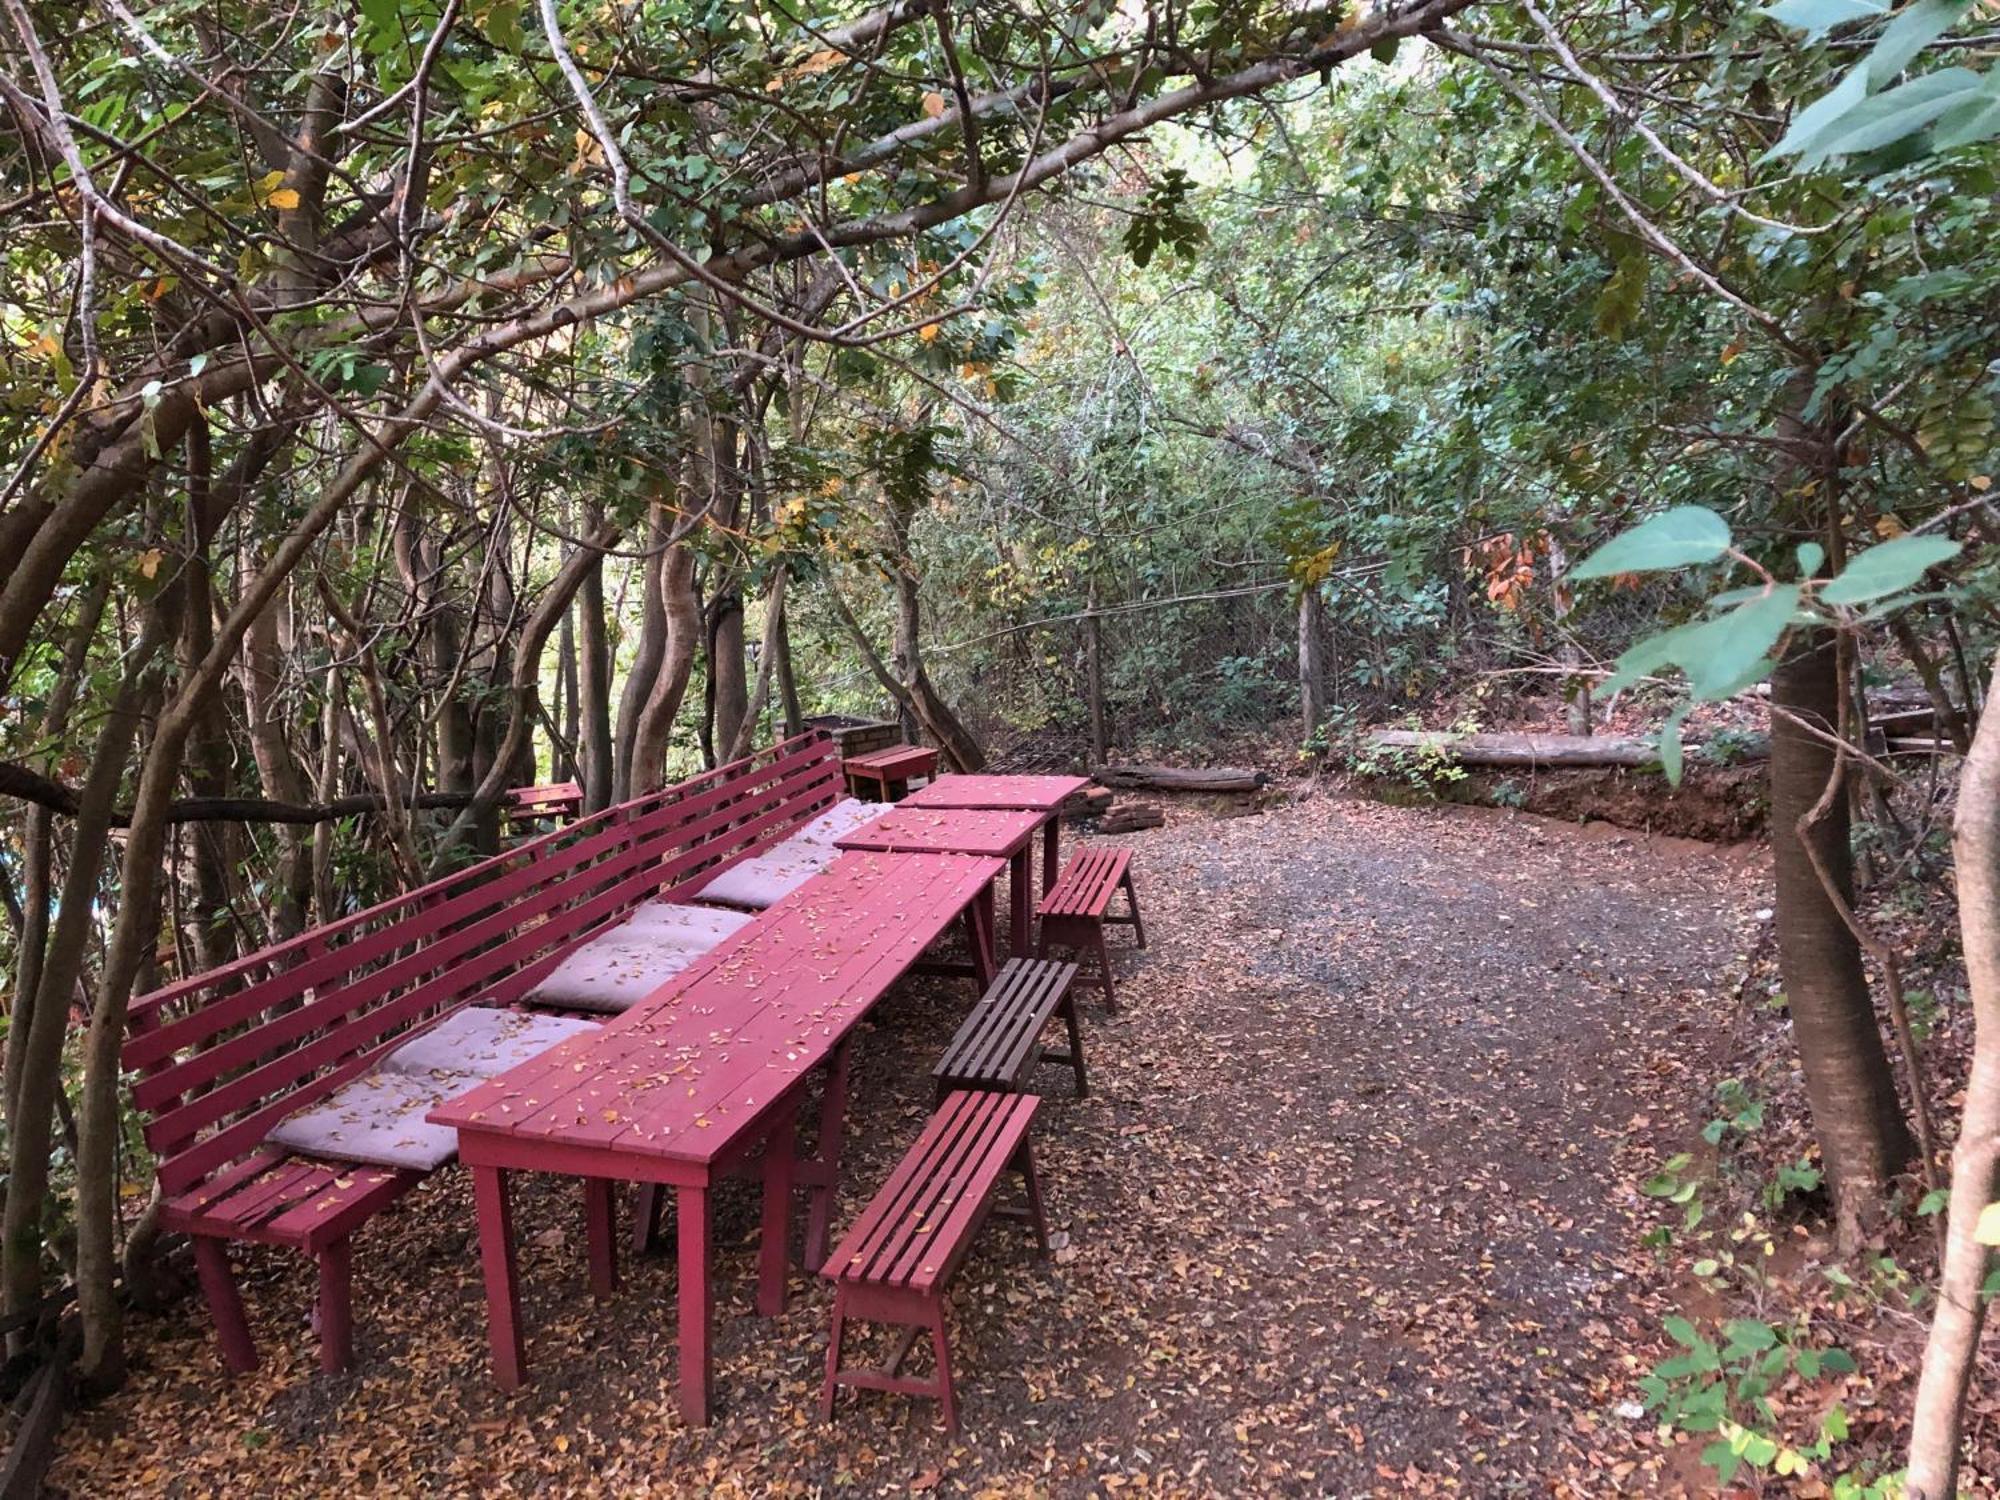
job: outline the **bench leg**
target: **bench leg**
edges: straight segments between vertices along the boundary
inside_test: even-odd
[[[318,1254],[318,1295],[316,1307],[320,1346],[320,1362],[323,1372],[334,1373],[348,1369],[353,1361],[351,1283],[351,1240],[343,1237],[324,1247]]]
[[[821,1416],[823,1421],[831,1421],[834,1409],[837,1377],[841,1367],[846,1316],[846,1293],[844,1287],[837,1287],[833,1306],[825,1377],[821,1399]]]
[[[1130,916],[1129,920],[1135,931],[1136,946],[1141,949],[1146,948],[1146,939],[1134,882],[1128,869],[1122,877],[1121,882],[1127,899]]]
[[[618,1284],[616,1233],[616,1184],[606,1179],[586,1178],[583,1185],[590,1282],[592,1293],[597,1300],[608,1300],[615,1295]]]
[[[959,1427],[945,1319],[944,1299],[941,1295],[933,1299],[930,1324],[934,1352],[937,1391],[945,1427],[956,1435]]]
[[[1024,1140],[1017,1155],[1014,1165],[1022,1174],[1027,1202],[1027,1214],[1040,1250],[1045,1253],[1049,1250],[1050,1244],[1043,1200],[1029,1142]]]
[[[1105,997],[1107,1010],[1113,1014],[1119,1013],[1119,1008],[1115,994],[1111,957],[1106,940],[1103,924],[1095,925],[1094,944],[1099,961],[1099,978]]]
[[[239,1293],[229,1266],[226,1242],[209,1236],[197,1235],[192,1238],[198,1275],[214,1324],[222,1357],[227,1369],[236,1374],[249,1373],[258,1367],[258,1359]]]
[[[1077,1098],[1087,1096],[1089,1091],[1084,1057],[1079,1009],[1072,994],[1065,998],[1062,1010],[1068,1036],[1069,1060],[1075,1074]]]

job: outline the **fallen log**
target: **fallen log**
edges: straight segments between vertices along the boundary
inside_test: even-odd
[[[1095,767],[1091,777],[1101,785],[1114,788],[1188,792],[1248,792],[1260,789],[1270,779],[1265,771],[1240,768],[1216,768],[1198,769],[1141,765]]]
[[[1098,825],[1098,832],[1106,834],[1119,834],[1164,826],[1166,820],[1161,809],[1147,804],[1121,803],[1102,818]]]
[[[1659,764],[1658,749],[1651,741],[1620,737],[1592,737],[1534,733],[1488,733],[1454,734],[1449,732],[1380,730],[1369,733],[1368,745],[1371,750],[1433,753],[1465,765],[1528,768],[1597,767],[1642,767]],[[1769,752],[1760,744],[1744,745],[1733,758],[1741,760],[1761,759]]]

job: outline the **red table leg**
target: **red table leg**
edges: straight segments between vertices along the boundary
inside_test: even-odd
[[[825,1262],[829,1247],[832,1213],[839,1180],[839,1171],[844,1135],[844,1122],[849,1063],[852,1041],[851,1035],[840,1040],[831,1059],[823,1091],[817,1144],[818,1158],[811,1173],[812,1187],[804,1248],[804,1266],[809,1271],[818,1271]]]
[[[616,1184],[606,1179],[586,1177],[584,1184],[586,1232],[592,1294],[599,1300],[607,1300],[616,1294],[618,1282],[616,1236]]]
[[[1059,839],[1060,817],[1052,811],[1043,831],[1043,855],[1042,891],[1045,895],[1054,886],[1059,870]]]
[[[1025,843],[1010,861],[1010,950],[1013,955],[1026,957],[1029,952],[1031,891],[1031,855],[1029,846]]]
[[[765,1147],[763,1167],[763,1201],[760,1234],[760,1257],[757,1308],[761,1316],[777,1317],[785,1311],[792,1192],[796,1173],[796,1103],[788,1104],[773,1125]]]
[[[678,1297],[681,1416],[691,1426],[706,1426],[709,1420],[712,1383],[710,1340],[713,1313],[710,1267],[712,1208],[706,1186],[680,1186],[677,1191]]]
[[[504,1390],[517,1390],[524,1380],[524,1359],[519,1327],[519,1305],[510,1196],[505,1173],[496,1167],[476,1166],[472,1169],[485,1288],[488,1306],[490,1359],[496,1383]]]

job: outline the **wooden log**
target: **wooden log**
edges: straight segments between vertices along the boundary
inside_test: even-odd
[[[1240,768],[1185,768],[1139,765],[1106,766],[1095,767],[1091,775],[1100,785],[1117,788],[1188,792],[1249,792],[1261,788],[1270,779],[1265,771]]]
[[[55,1455],[56,1442],[68,1404],[70,1376],[66,1357],[59,1353],[31,1376],[17,1403],[22,1412],[11,1445],[0,1468],[0,1500],[34,1500],[43,1493],[43,1481]]]
[[[1071,819],[1102,816],[1111,810],[1116,795],[1107,788],[1090,785],[1066,798],[1057,810],[1060,816]]]
[[[1098,826],[1098,831],[1107,834],[1119,834],[1164,826],[1166,820],[1162,811],[1152,805],[1127,803],[1120,805],[1104,816]]]
[[[1444,732],[1381,730],[1371,732],[1368,743],[1373,750],[1433,752],[1466,765],[1533,768],[1589,767],[1643,767],[1659,763],[1657,748],[1648,741],[1630,738],[1594,737],[1530,733],[1478,733],[1458,735]],[[1742,760],[1761,759],[1768,753],[1762,745],[1745,745],[1736,758]]]

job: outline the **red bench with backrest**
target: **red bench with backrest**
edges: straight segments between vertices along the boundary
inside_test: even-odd
[[[1109,1011],[1117,1011],[1110,956],[1104,930],[1107,923],[1133,926],[1137,946],[1144,949],[1146,941],[1130,867],[1130,850],[1097,846],[1080,849],[1042,899],[1040,906],[1039,954],[1046,956],[1051,945],[1093,951],[1098,959],[1098,977]],[[1109,912],[1111,900],[1122,888],[1127,900],[1127,913],[1114,915]]]
[[[506,794],[501,813],[515,827],[548,820],[558,826],[575,821],[582,811],[583,791],[578,783],[572,781],[510,789]]]
[[[822,1267],[836,1285],[821,1415],[831,1419],[837,1387],[846,1385],[939,1399],[947,1427],[958,1426],[945,1320],[947,1292],[990,1211],[1028,1219],[1040,1249],[1048,1249],[1046,1221],[1030,1148],[1029,1129],[1040,1099],[1032,1094],[966,1090],[946,1094],[925,1129]],[[859,1368],[845,1363],[846,1322],[854,1317],[905,1328],[883,1365]],[[931,1334],[934,1376],[928,1382],[901,1374],[902,1364],[923,1332]],[[1010,1170],[1022,1176],[1027,1200],[1022,1209],[995,1209],[998,1185]]]
[[[719,770],[593,815],[425,887],[143,996],[133,1003],[123,1060],[156,1162],[166,1228],[190,1234],[225,1358],[233,1370],[253,1368],[256,1358],[228,1265],[226,1243],[235,1240],[296,1248],[319,1262],[318,1322],[325,1368],[350,1362],[349,1238],[354,1230],[421,1180],[426,1170],[358,1162],[333,1151],[305,1157],[271,1145],[265,1137],[289,1117],[312,1111],[406,1045],[471,1006],[518,1006],[577,946],[618,925],[642,902],[691,897],[727,868],[763,852],[820,816],[842,796],[839,760],[830,735],[817,730]],[[435,1057],[413,1065],[436,1072]]]

